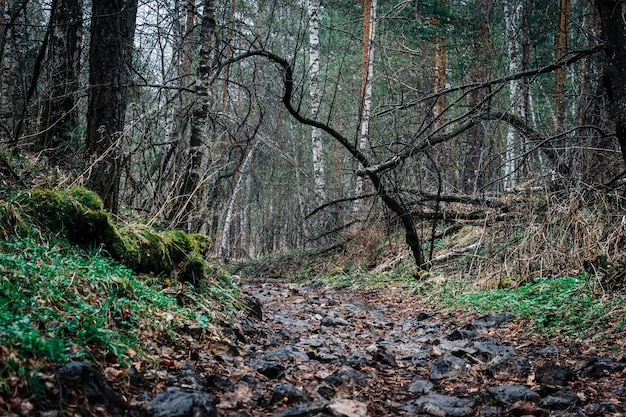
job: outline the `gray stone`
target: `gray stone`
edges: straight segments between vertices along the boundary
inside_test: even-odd
[[[417,378],[410,382],[406,388],[408,392],[418,395],[422,395],[428,393],[433,388],[433,384],[429,381]]]
[[[158,394],[145,408],[148,413],[154,417],[217,417],[218,413],[212,397],[208,394],[204,392],[176,387],[168,387],[166,390]]]
[[[579,400],[578,396],[574,393],[570,387],[566,387],[543,398],[540,403],[541,407],[550,408],[565,409],[577,404]]]
[[[489,360],[497,356],[503,357],[510,356],[515,354],[515,350],[512,346],[503,344],[497,339],[491,339],[483,341],[477,341],[473,343],[473,346],[476,350],[479,356],[487,360]]]
[[[442,357],[433,363],[428,377],[432,380],[437,381],[448,378],[455,378],[468,373],[469,365],[462,359],[451,354],[447,354]]]
[[[354,384],[361,385],[365,385],[366,381],[366,376],[360,372],[353,369],[349,367],[343,367],[334,372],[324,380],[328,384],[332,386],[350,385]]]
[[[496,357],[484,367],[485,374],[500,378],[511,377],[518,377],[523,378],[527,377],[530,373],[531,368],[529,360],[525,357],[513,356],[509,356],[505,357]]]
[[[271,379],[275,379],[280,377],[283,373],[285,371],[285,367],[279,363],[272,361],[266,361],[260,360],[251,362],[252,368],[259,373]]]
[[[414,401],[417,413],[425,413],[439,417],[465,417],[473,414],[473,410],[474,400],[455,397],[437,394],[427,394]]]
[[[279,402],[284,401],[288,403],[297,403],[306,400],[306,394],[301,390],[296,387],[292,384],[288,383],[279,383],[274,386],[273,391],[272,397],[270,401],[273,404]]]
[[[496,401],[504,405],[509,406],[518,401],[530,402],[537,403],[540,399],[539,394],[525,386],[521,385],[511,385],[507,386],[498,386],[490,388],[488,392]]]
[[[355,351],[349,354],[345,359],[345,364],[353,368],[358,370],[359,369],[363,366],[367,364],[367,356],[363,353]]]
[[[323,412],[326,407],[328,406],[328,402],[324,401],[314,401],[316,402],[311,402],[297,405],[289,407],[283,410],[278,413],[273,415],[273,417],[306,417],[319,413]]]
[[[494,328],[499,326],[508,320],[514,317],[511,313],[506,312],[502,313],[491,315],[482,316],[475,321],[471,327],[475,329],[486,328]]]
[[[568,366],[562,365],[546,365],[538,368],[535,372],[535,381],[543,386],[554,387],[563,387],[567,386],[568,382],[576,379],[576,375],[574,373]]]
[[[277,361],[294,360],[309,361],[309,356],[305,352],[298,348],[293,346],[283,346],[285,347],[280,347],[269,352],[264,355],[264,359],[267,361]]]

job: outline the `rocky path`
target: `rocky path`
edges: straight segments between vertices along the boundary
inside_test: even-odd
[[[418,299],[389,290],[359,290],[250,280],[242,282],[242,290],[250,296],[251,314],[230,331],[231,343],[206,350],[193,342],[185,349],[169,352],[172,359],[150,374],[134,376],[135,388],[126,394],[132,414],[147,414],[159,417],[172,416],[294,417],[315,416],[357,417],[374,416],[541,416],[623,416],[626,402],[626,355],[622,352],[605,352],[589,342],[563,344],[537,341],[525,335],[522,323],[505,313],[482,317],[467,317],[457,314],[425,310]],[[161,383],[158,394],[145,387],[154,386]]]

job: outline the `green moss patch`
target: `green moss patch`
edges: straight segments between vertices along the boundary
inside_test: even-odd
[[[82,187],[73,187],[66,190],[61,189],[39,188],[20,192],[9,202],[0,202],[0,237],[15,235],[41,235],[64,239],[82,248],[99,250],[124,264],[136,272],[170,276],[174,275],[182,281],[197,284],[207,277],[207,265],[204,256],[209,244],[208,237],[177,230],[161,232],[145,224],[115,225],[109,213],[104,210],[102,201],[98,195]]]

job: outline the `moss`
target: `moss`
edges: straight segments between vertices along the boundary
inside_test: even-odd
[[[66,238],[69,242],[84,248],[100,246],[115,259],[121,259],[124,249],[123,243],[108,213],[101,208],[101,201],[97,195],[81,187],[64,190],[60,190],[48,188],[37,188],[20,193],[14,198],[13,202],[22,217],[28,217],[28,223],[48,233],[61,238]],[[27,231],[32,233],[32,229]]]
[[[207,275],[207,262],[202,258],[208,247],[210,239],[204,235],[187,233],[179,230],[160,232],[145,224],[135,224],[116,227],[110,216],[103,208],[102,200],[94,193],[82,187],[74,187],[67,190],[44,188],[37,188],[19,193],[13,200],[5,204],[0,204],[0,237],[14,233],[17,226],[30,235],[38,231],[44,234],[66,239],[71,243],[85,248],[102,247],[104,252],[139,273],[151,273],[157,275],[177,275],[179,280],[196,284],[205,279]]]
[[[80,204],[91,210],[104,210],[103,200],[95,193],[83,187],[77,186],[78,187],[73,187],[68,190],[69,195],[72,197]]]
[[[129,267],[137,272],[159,274],[163,273],[168,274],[174,269],[169,259],[168,251],[164,239],[153,229],[146,225],[134,224],[121,227],[119,231],[124,243],[124,254],[122,258],[122,262]]]

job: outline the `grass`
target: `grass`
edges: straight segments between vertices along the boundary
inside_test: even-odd
[[[239,305],[239,292],[230,275],[215,267],[211,272],[211,281],[194,288],[167,277],[137,276],[130,269],[96,253],[88,253],[62,242],[41,243],[31,239],[19,239],[11,241],[0,241],[0,392],[6,387],[6,379],[24,374],[26,369],[40,363],[64,363],[71,360],[101,361],[104,357],[126,366],[133,359],[149,357],[141,348],[146,340],[154,340],[164,333],[174,338],[187,328],[202,329],[208,336],[216,333],[215,323],[235,319],[233,314]]]

